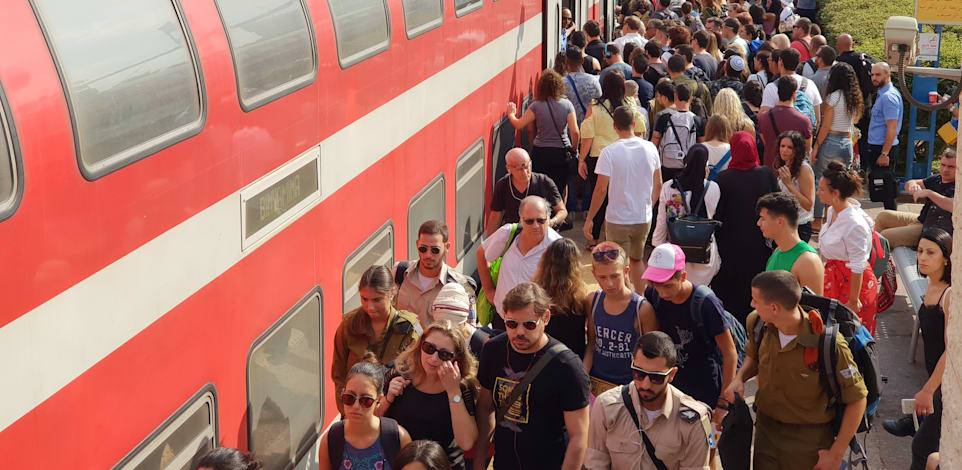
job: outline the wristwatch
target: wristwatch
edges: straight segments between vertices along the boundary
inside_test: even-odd
[[[461,403],[462,401],[462,396],[459,394],[451,398],[451,401],[455,403]]]

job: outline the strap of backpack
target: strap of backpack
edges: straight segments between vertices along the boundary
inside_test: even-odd
[[[574,81],[570,74],[566,78],[570,84],[575,94],[576,98],[583,113],[586,113],[587,110],[581,98]]]
[[[380,439],[382,450],[387,460],[393,462],[400,451],[400,438],[399,425],[394,419],[381,417],[380,420]],[[332,466],[331,468],[337,468]]]
[[[409,267],[409,260],[403,260],[397,263],[394,278],[395,283],[399,288],[404,280],[406,276],[406,272]]]
[[[687,154],[688,150],[684,148],[682,141],[673,121],[671,113],[668,117],[669,124],[671,127],[676,137],[676,141],[678,142],[679,147],[682,151],[682,153]],[[690,131],[689,133],[689,141],[690,139]]]
[[[765,322],[759,317],[756,322],[752,331],[753,341],[756,347],[756,351],[760,346],[761,341],[765,330]]]
[[[773,111],[769,110],[768,113],[769,118],[773,127],[776,136],[780,134],[772,112]]]
[[[691,214],[697,216],[700,212],[703,207],[704,207],[705,199],[709,184],[709,180],[706,180],[705,183],[701,197],[696,205],[694,212]],[[699,287],[705,287],[704,285]],[[707,211],[706,214],[707,217]]]
[[[630,395],[630,388],[631,384],[626,384],[621,387],[621,394],[623,401],[625,407],[636,428],[641,436],[643,440],[646,451],[655,466],[659,470],[667,470],[667,466],[655,455],[655,450],[653,445],[641,427],[639,419],[634,409]]]
[[[496,423],[500,423],[507,412],[519,398],[523,392],[549,363],[562,351],[567,348],[564,344],[559,342],[547,350],[543,356],[539,359],[525,375],[521,382],[515,385],[505,401],[496,411]]]
[[[835,406],[839,404],[841,400],[841,389],[835,373],[838,360],[836,346],[837,342],[838,324],[834,323],[830,325],[825,323],[824,332],[819,336],[818,353],[820,366],[820,377],[824,385],[829,396],[829,402],[830,406]]]
[[[713,181],[722,170],[722,169],[728,162],[731,158],[731,151],[729,150],[715,166],[711,169],[707,178],[706,187],[707,190],[707,182]]]
[[[702,285],[696,285],[692,294],[692,300],[690,304],[690,312],[692,320],[698,335],[702,336],[709,349],[713,348],[715,345],[713,338],[706,334],[704,330],[705,326],[701,311],[706,298],[712,291],[709,287]]]
[[[344,421],[341,420],[334,423],[328,432],[327,439],[328,454],[330,466],[331,469],[339,468],[343,457],[345,439],[344,428]]]

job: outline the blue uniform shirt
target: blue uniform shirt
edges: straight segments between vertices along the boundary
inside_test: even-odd
[[[893,142],[893,147],[899,144],[897,134],[902,125],[903,113],[903,105],[900,93],[890,82],[886,85],[878,90],[878,96],[872,109],[867,141],[869,145],[883,145],[885,140],[887,130],[886,123],[887,120],[897,119],[897,125],[896,136]]]

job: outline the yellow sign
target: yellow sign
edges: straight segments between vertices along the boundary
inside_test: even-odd
[[[962,11],[959,0],[916,0],[916,5],[915,16],[919,23],[930,24],[957,25],[962,25]]]

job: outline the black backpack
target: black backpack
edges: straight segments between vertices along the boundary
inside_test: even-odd
[[[400,436],[399,425],[394,419],[383,417],[380,420],[380,442],[384,456],[388,462],[393,462],[400,451]],[[344,427],[345,422],[342,420],[334,423],[328,433],[328,455],[331,469],[335,469],[340,468],[342,462],[345,442]]]

